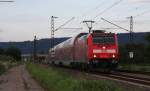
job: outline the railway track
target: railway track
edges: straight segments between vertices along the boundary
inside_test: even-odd
[[[124,70],[118,69],[115,71],[120,72],[131,73],[138,74],[149,75],[150,77],[150,72],[137,71]]]
[[[115,79],[122,81],[131,82],[129,83],[137,84],[142,86],[142,85],[147,87],[150,88],[150,77],[149,73],[144,74],[144,72],[136,72],[132,71],[134,72],[130,71],[120,71],[122,70],[118,71],[114,71],[110,73],[106,73],[95,70],[97,71],[95,71],[91,70],[93,71],[84,71],[89,74],[94,74],[98,76],[103,76],[108,78]],[[75,70],[82,71],[78,69],[73,69],[71,70]],[[84,72],[83,70],[82,72]]]
[[[137,77],[128,75],[124,75],[120,74],[121,75],[112,74],[107,76],[109,77],[122,80],[131,82],[140,84],[150,86],[150,79],[146,78]]]
[[[98,76],[102,76],[112,79],[116,80],[123,81],[131,83],[136,84],[143,86],[149,87],[150,89],[150,75],[149,77],[147,76],[142,76],[144,77],[138,76],[140,74],[136,74],[138,75],[136,76],[135,72],[134,75],[130,73],[132,72],[129,73],[125,72],[113,72],[109,74],[107,74],[100,72],[95,72],[91,74],[96,74]]]
[[[150,76],[146,74],[141,74],[137,73],[137,75],[134,71],[133,73],[131,72],[126,72],[122,71],[124,72],[119,71],[115,71],[111,73],[106,73],[98,71],[92,71],[94,70],[90,71],[82,71],[83,72],[88,74],[91,75],[98,77],[102,78],[101,77],[101,76],[105,77],[107,79],[108,78],[113,80],[122,81],[128,82],[133,84],[142,86],[150,88]],[[81,69],[80,71],[80,69],[76,69],[68,67],[60,67],[62,68],[75,71],[81,72]],[[137,76],[139,75],[146,75],[144,76]]]

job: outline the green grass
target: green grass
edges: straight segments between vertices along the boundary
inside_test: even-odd
[[[33,64],[29,63],[31,64],[27,64],[27,68],[29,72],[32,76],[35,79],[40,83],[42,87],[49,91],[123,91],[122,89],[113,83],[109,81],[103,80],[95,80],[83,79],[79,79],[75,78],[68,74],[57,69],[58,70],[49,67],[49,68],[42,67],[37,64]]]
[[[139,64],[123,64],[119,66],[119,69],[126,70],[135,71],[139,71],[150,72],[150,64],[141,64],[143,65]]]

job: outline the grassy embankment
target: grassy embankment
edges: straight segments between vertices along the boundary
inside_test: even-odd
[[[120,64],[119,67],[119,69],[125,70],[136,71],[150,72],[150,64]]]
[[[29,63],[31,64],[27,64],[27,68],[29,72],[35,80],[36,79],[41,85],[41,86],[49,91],[123,91],[122,89],[113,83],[109,81],[103,80],[96,80],[82,79],[78,79],[74,77],[73,77],[70,75],[57,69],[47,68],[42,67],[37,64],[33,64]]]
[[[4,56],[0,55],[0,75],[5,72],[10,68],[18,64],[15,62],[14,63],[14,59],[10,57],[6,56],[2,55]]]

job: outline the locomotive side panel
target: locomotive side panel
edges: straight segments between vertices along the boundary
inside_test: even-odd
[[[67,40],[62,43],[58,45],[54,48],[55,50],[55,60],[54,58],[55,63],[59,64],[60,63],[65,65],[69,65],[73,62],[76,62],[75,51],[76,50],[75,47],[76,47],[75,44],[78,39],[79,38],[84,35],[88,33],[81,33],[76,36]],[[80,52],[80,55],[82,55],[82,50],[79,49],[81,49],[78,45],[77,47]],[[83,47],[83,45],[81,44],[82,49]]]
[[[72,53],[73,49],[73,45],[71,44],[71,40],[73,39],[68,39],[70,40],[65,41],[58,50],[56,47],[55,52],[56,52],[55,57],[55,61],[59,61],[59,63],[67,65],[70,64],[70,61],[73,61],[73,51]]]
[[[79,38],[75,41],[75,46],[74,44],[75,48],[74,46],[75,50],[75,62],[80,62],[84,63],[87,62],[87,41],[86,43],[87,39],[87,35],[85,35]]]

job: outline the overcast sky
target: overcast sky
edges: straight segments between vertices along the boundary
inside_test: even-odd
[[[129,19],[126,17],[133,16],[134,16],[134,31],[137,32],[149,32],[150,30],[150,0],[13,0],[16,1],[12,3],[8,3],[0,2],[0,42],[7,41],[18,41],[33,40],[33,36],[36,34],[38,38],[38,39],[45,38],[49,38],[50,36],[50,17],[53,15],[58,17],[60,17],[55,20],[55,26],[56,28],[63,24],[65,22],[73,17],[75,17],[75,19],[65,26],[62,28],[83,28],[83,30],[65,30],[61,29],[56,32],[56,37],[59,37],[72,36],[80,32],[88,32],[86,25],[81,22],[84,20],[90,20],[94,19],[96,22],[94,25],[94,29],[115,28],[117,28],[116,27],[105,22],[101,20],[101,16],[102,17],[115,23],[125,28],[129,29]],[[116,29],[114,30],[108,30],[106,31],[111,31],[116,33],[125,32],[127,31]]]

